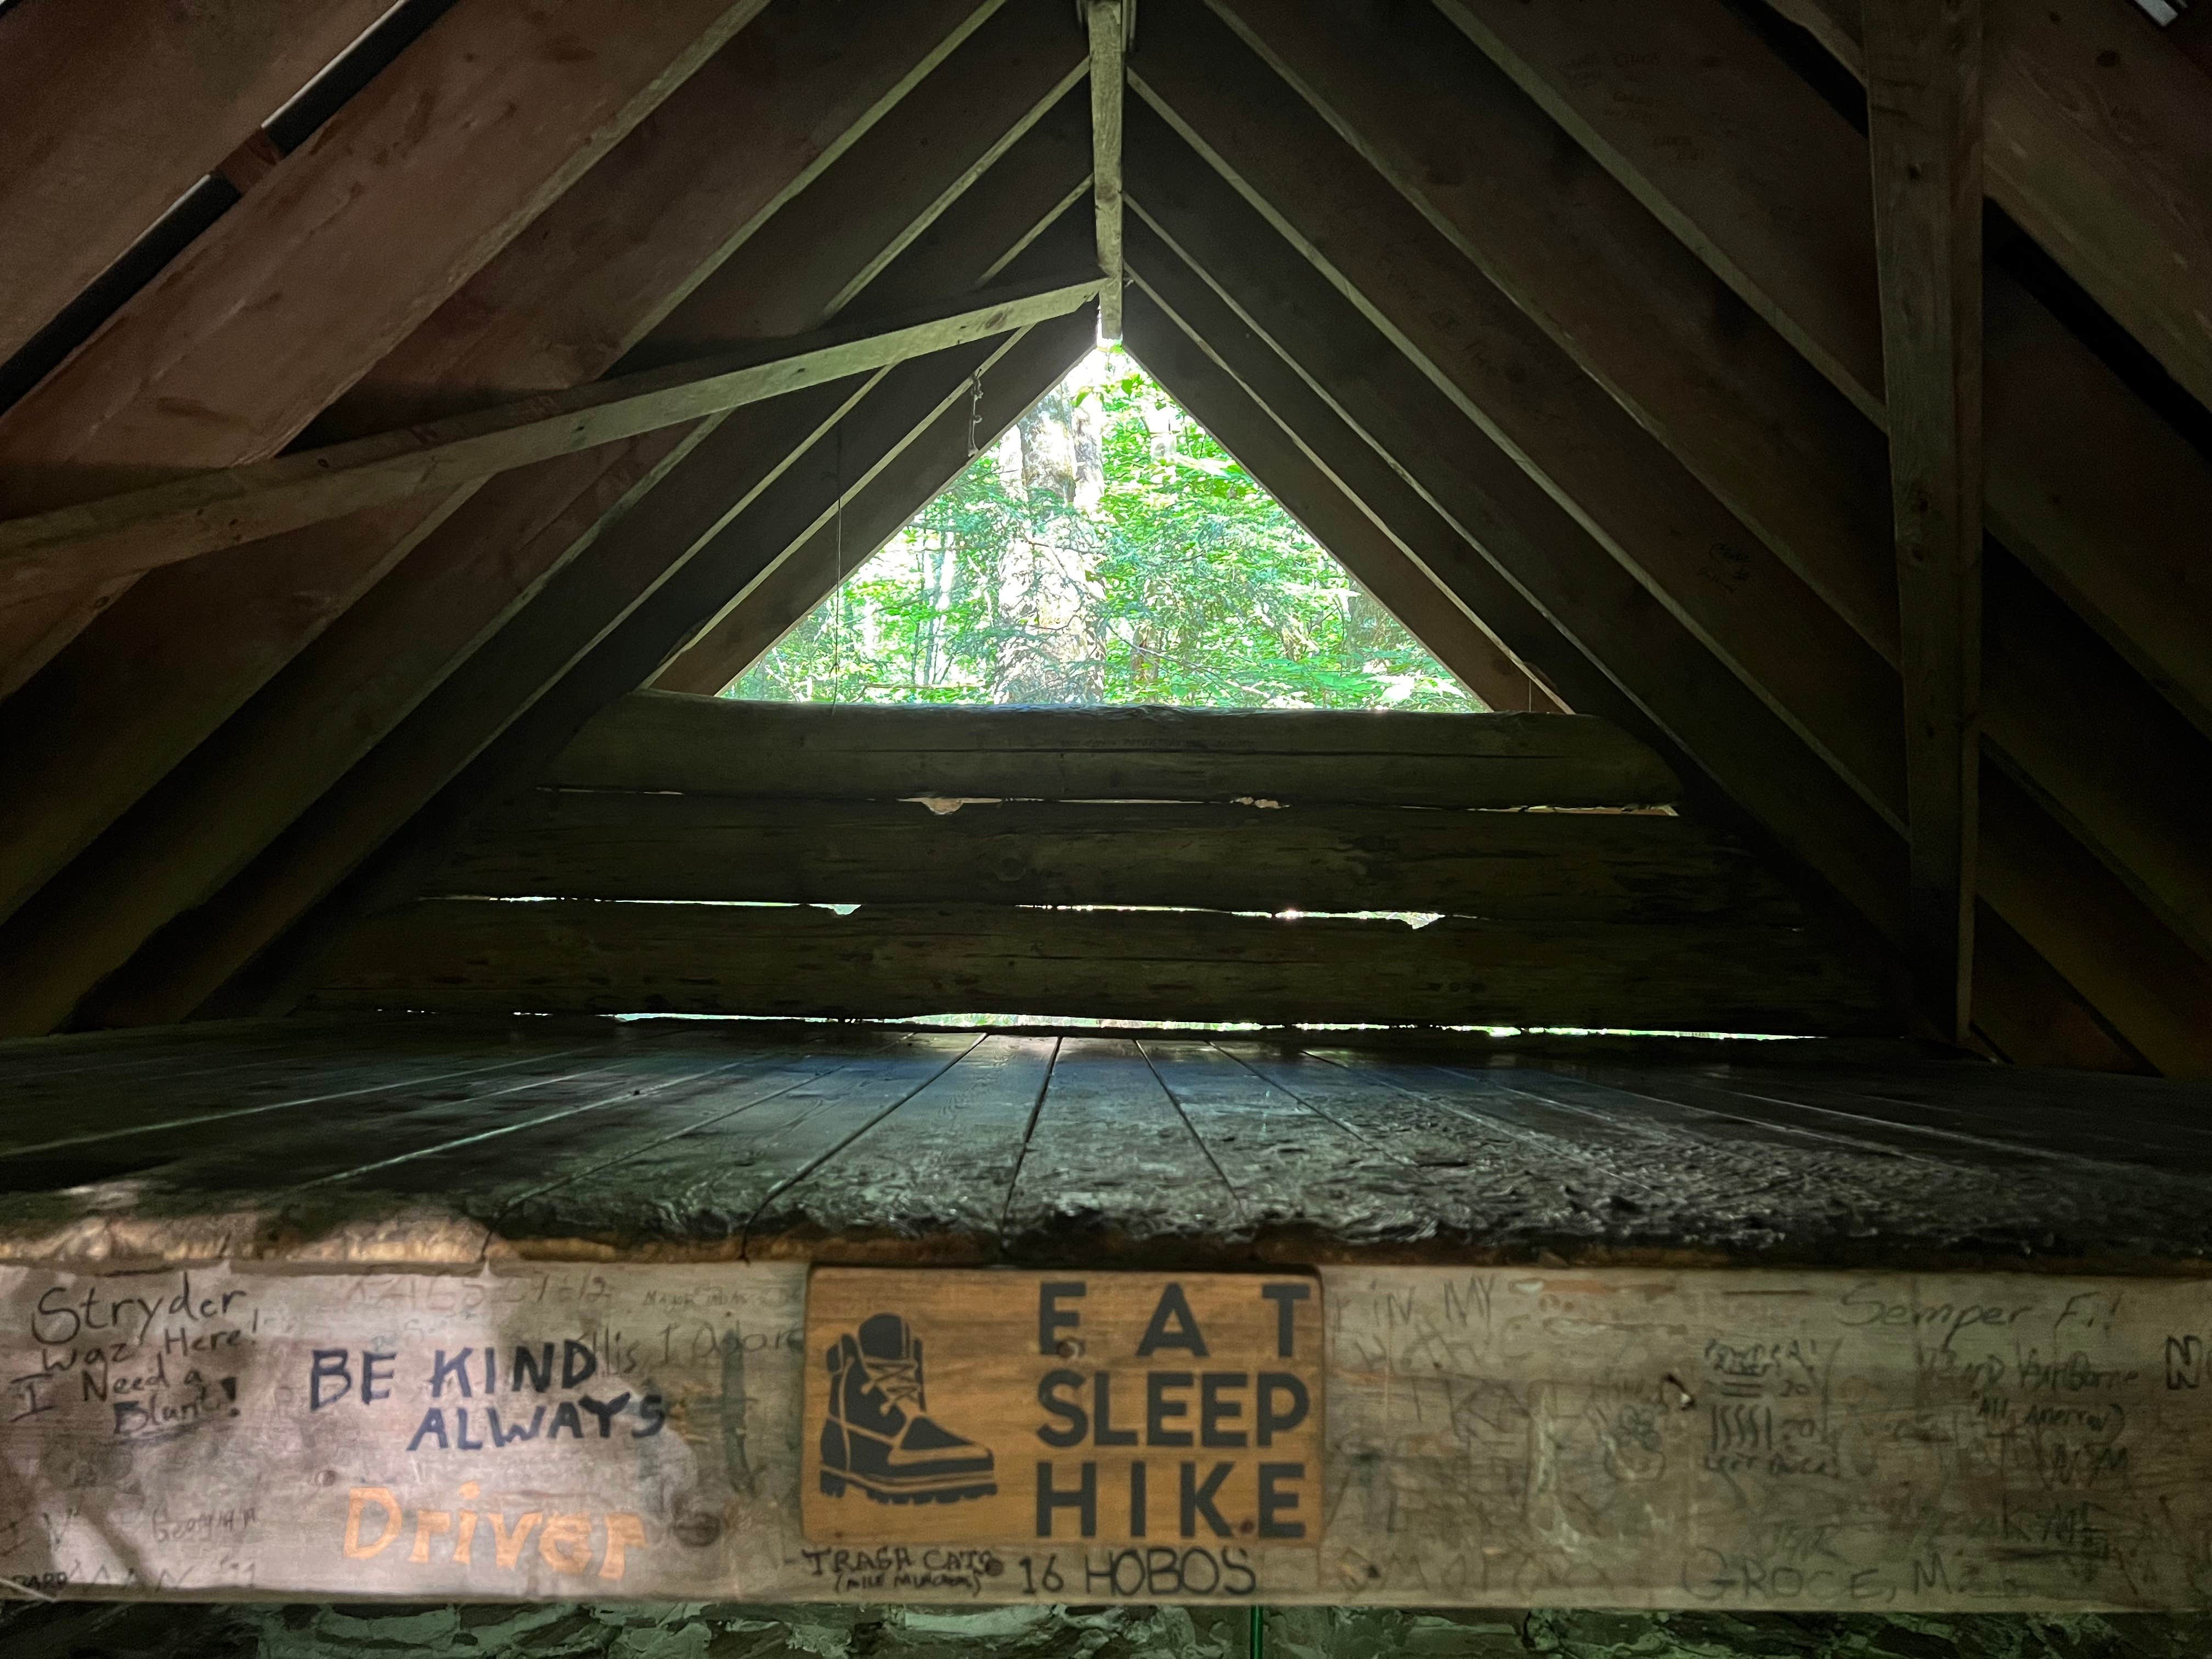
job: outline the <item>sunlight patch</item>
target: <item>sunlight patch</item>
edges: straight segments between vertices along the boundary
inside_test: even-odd
[[[725,690],[726,696],[786,702],[1355,708],[1475,712],[1484,708],[1123,350],[1096,350]]]

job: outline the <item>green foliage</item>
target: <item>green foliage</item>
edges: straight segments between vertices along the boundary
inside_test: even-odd
[[[1096,353],[732,686],[730,696],[778,700],[890,702],[1141,702],[1188,705],[1472,709],[1480,706],[1122,351]]]

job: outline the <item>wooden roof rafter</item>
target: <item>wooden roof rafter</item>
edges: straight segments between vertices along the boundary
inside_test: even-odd
[[[354,915],[368,896],[404,891],[426,845],[434,852],[470,811],[525,784],[604,702],[645,682],[711,617],[834,516],[838,505],[957,404],[964,411],[969,384],[1017,350],[1043,351],[1052,372],[1018,400],[1009,421],[1080,355],[1057,331],[1095,331],[1088,310],[1047,329],[1043,342],[1018,336],[917,360],[862,383],[829,387],[738,415],[701,449],[695,485],[657,489],[524,607],[522,625],[501,629],[356,765],[202,906],[155,935],[101,998],[135,1018],[184,1017],[281,939],[262,970],[289,993],[298,964],[332,942],[330,915]],[[997,272],[1001,252],[965,242],[918,250],[916,270],[890,269],[881,282],[897,289],[956,282],[961,270]],[[1039,267],[1065,268],[1072,248],[1024,225],[1004,233]],[[1040,191],[1060,214],[1059,191]],[[240,990],[258,1006],[267,992]]]
[[[601,520],[652,489],[659,514],[629,527],[632,539],[661,533],[689,546],[744,501],[744,450],[763,428],[743,422],[714,439],[712,425],[668,430],[492,481],[404,560],[414,579],[378,584],[344,608],[325,636],[298,641],[295,612],[277,608],[259,653],[240,653],[230,632],[171,646],[162,697],[149,699],[139,673],[143,635],[169,640],[151,605],[133,608],[128,632],[112,617],[68,660],[83,672],[40,680],[31,704],[0,703],[0,732],[17,715],[19,777],[52,781],[0,811],[0,865],[28,892],[103,830],[106,839],[6,933],[50,964],[0,991],[15,1022],[49,1020],[185,908],[204,902],[477,651],[516,620],[588,544]],[[585,263],[598,257],[594,216],[659,204],[685,240],[638,262],[626,289],[594,268],[579,303],[537,307],[542,334],[518,334],[511,313],[470,303],[431,320],[434,340],[402,348],[392,390],[362,392],[373,416],[389,419],[396,391],[411,384],[441,397],[429,370],[451,362],[477,385],[493,365],[538,375],[580,361],[613,366],[615,347],[659,319],[629,358],[649,361],[665,336],[682,356],[817,325],[864,281],[877,315],[915,308],[967,287],[975,255],[939,247],[896,263],[963,186],[1040,122],[1080,70],[1079,40],[1042,1],[1003,16],[969,0],[915,0],[917,23],[934,17],[954,43],[885,38],[859,64],[842,27],[803,12],[793,27],[709,67],[715,77],[599,190],[588,180],[563,214],[574,233],[531,250],[540,259],[556,244]],[[299,559],[338,553],[311,531],[185,566],[176,574],[214,604],[236,600],[236,558],[276,593],[289,592]],[[1039,140],[1046,167],[1015,187],[1016,224],[969,223],[1018,252],[1082,179],[1057,172],[1066,138],[1057,130]],[[839,232],[802,264],[772,232],[796,174]],[[325,531],[389,564],[392,522],[371,513]],[[544,283],[544,272],[499,263],[471,285],[490,294]],[[732,97],[758,78],[775,93],[745,110],[750,143],[732,148]],[[70,753],[58,731],[90,722],[101,735]],[[740,216],[741,239],[701,209],[702,199]],[[240,700],[285,662],[290,665],[234,718]],[[857,388],[827,392],[823,410],[844,408]],[[981,100],[961,90],[973,76],[994,88]],[[780,434],[794,412],[780,408],[764,428]],[[497,338],[476,342],[469,319],[496,330]],[[122,824],[110,825],[136,794],[143,801]],[[699,145],[679,143],[678,113]],[[177,768],[177,752],[215,736]]]
[[[452,10],[72,356],[0,418],[0,457],[9,506],[16,514],[110,493],[116,485],[184,468],[233,466],[272,456],[478,268],[519,234],[758,13],[767,0],[682,0],[637,27],[623,0],[566,0],[544,11],[465,6]],[[12,690],[70,640],[129,584],[127,576],[9,608],[0,617],[0,690]],[[483,112],[506,106],[543,112],[539,120],[486,123]],[[570,35],[613,43],[589,55],[559,51],[556,38]],[[239,306],[240,290],[264,295],[262,305]]]
[[[1475,463],[1477,434],[1411,366],[1374,346],[1354,348],[1355,313],[1318,276],[1292,277],[1297,268],[1270,256],[1260,227],[1223,185],[1208,185],[1169,148],[1133,165],[1133,203],[1140,217],[1173,231],[1178,251],[1200,263],[1246,320],[1295,363],[1451,519],[1459,533],[1625,690],[1772,834],[1893,939],[1903,936],[1903,842],[1780,725],[1768,721],[1720,665],[1609,560],[1599,556],[1569,520],[1500,455]],[[1579,708],[1597,708],[1536,650],[1531,658]],[[2039,1013],[1998,1043],[2007,1053],[2034,1052]],[[1500,623],[1511,615],[1492,601],[1482,612]]]
[[[118,578],[387,506],[425,493],[459,489],[510,471],[718,416],[749,404],[1046,320],[1097,298],[1100,280],[1085,278],[975,296],[958,308],[908,321],[840,327],[719,357],[621,376],[486,410],[10,520],[0,526],[0,602],[24,603],[82,580],[88,568]]]
[[[1909,938],[1903,660],[1917,612],[1900,623],[1879,481],[1895,436],[1883,394],[1874,220],[1863,138],[1723,7],[1443,0],[1381,29],[1364,7],[1156,0],[1130,60],[1121,236],[1133,344],[1349,566],[1472,682],[1533,699],[1531,672],[1716,781],[1738,810],[1893,942]],[[869,546],[965,459],[951,416],[976,362],[1025,366],[984,392],[1010,403],[1058,349],[1042,329],[173,566],[117,603],[0,714],[28,815],[0,805],[0,882],[35,898],[0,933],[24,951],[65,943],[9,1018],[42,1024],[259,1005],[307,954],[293,948],[405,883],[441,825],[526,781],[525,755],[558,748],[562,723],[656,676],[708,690],[747,662],[838,575],[836,509]],[[831,316],[880,318],[909,251],[971,273],[912,293],[948,315],[1024,246],[1045,279],[1110,252],[1089,8],[1061,0],[906,0],[916,27],[841,37],[822,8],[776,7],[703,54],[637,140],[576,165],[547,210],[400,343],[306,441],[325,444],[821,327]],[[2212,458],[2000,264],[1988,271],[1988,514],[1983,1035],[2006,1053],[2127,1063],[2098,1019],[2170,1070],[2207,1064],[2195,1010],[2212,999],[2212,867],[2202,823],[2212,616],[2185,555],[2212,513]],[[2159,237],[2191,247],[2192,140],[2164,42],[2128,34],[2112,86],[2148,89],[2142,109],[2166,203],[2085,185],[2111,163],[2091,130],[2069,134],[2020,66],[2049,57],[2052,87],[2084,87],[2081,46],[2118,25],[2094,1],[2065,40],[2002,15],[1991,121],[2021,141],[1990,187],[2186,385],[2191,347],[2165,327],[2155,264],[2105,256]],[[348,122],[433,60],[442,22],[347,106]],[[992,260],[943,262],[960,222],[994,224]],[[1574,69],[1577,43],[1604,29],[1620,59],[1595,76]],[[1018,158],[1051,210],[1007,216]],[[311,171],[307,149],[252,183],[250,197]],[[1480,178],[1431,164],[1473,147],[1496,164]],[[175,621],[238,614],[244,626],[183,635]],[[841,167],[875,135],[877,179]],[[204,280],[216,243],[164,283]]]

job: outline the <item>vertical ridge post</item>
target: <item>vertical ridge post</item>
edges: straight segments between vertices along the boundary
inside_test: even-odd
[[[1978,827],[1982,605],[1982,24],[1980,0],[1864,0],[1869,131],[1903,643],[1912,967],[1921,1007],[1945,1037],[1963,1042],[1970,1020]]]
[[[1133,0],[1085,0],[1091,55],[1090,77],[1094,155],[1093,182],[1098,265],[1105,280],[1100,300],[1099,337],[1102,343],[1119,343],[1123,332],[1122,148],[1125,62]]]

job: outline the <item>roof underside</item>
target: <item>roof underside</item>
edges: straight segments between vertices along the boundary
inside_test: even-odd
[[[1674,765],[1698,811],[1758,844],[1900,955],[1912,950],[1907,798],[1919,759],[1921,598],[1899,599],[1890,465],[1917,436],[1885,394],[1903,348],[1883,316],[1895,216],[1878,216],[1852,1],[1144,0],[1127,54],[1125,338],[1143,364],[1451,669],[1497,708],[1556,703],[1615,722]],[[329,446],[508,410],[520,399],[804,337],[808,349],[1097,277],[1090,41],[1067,0],[338,0],[311,8],[24,0],[0,13],[0,517],[21,519]],[[809,609],[967,464],[975,434],[1002,431],[1093,343],[1096,307],[1060,308],[893,362],[835,360],[791,390],[442,481],[247,541],[212,530],[89,580],[0,554],[0,1034],[287,1006],[356,917],[417,889],[474,815],[534,782],[587,720],[637,689],[719,690]],[[2212,55],[2203,6],[2163,32],[2130,0],[1984,0],[1979,380],[1983,526],[1975,1028],[2008,1059],[2203,1076],[2212,1066]]]

